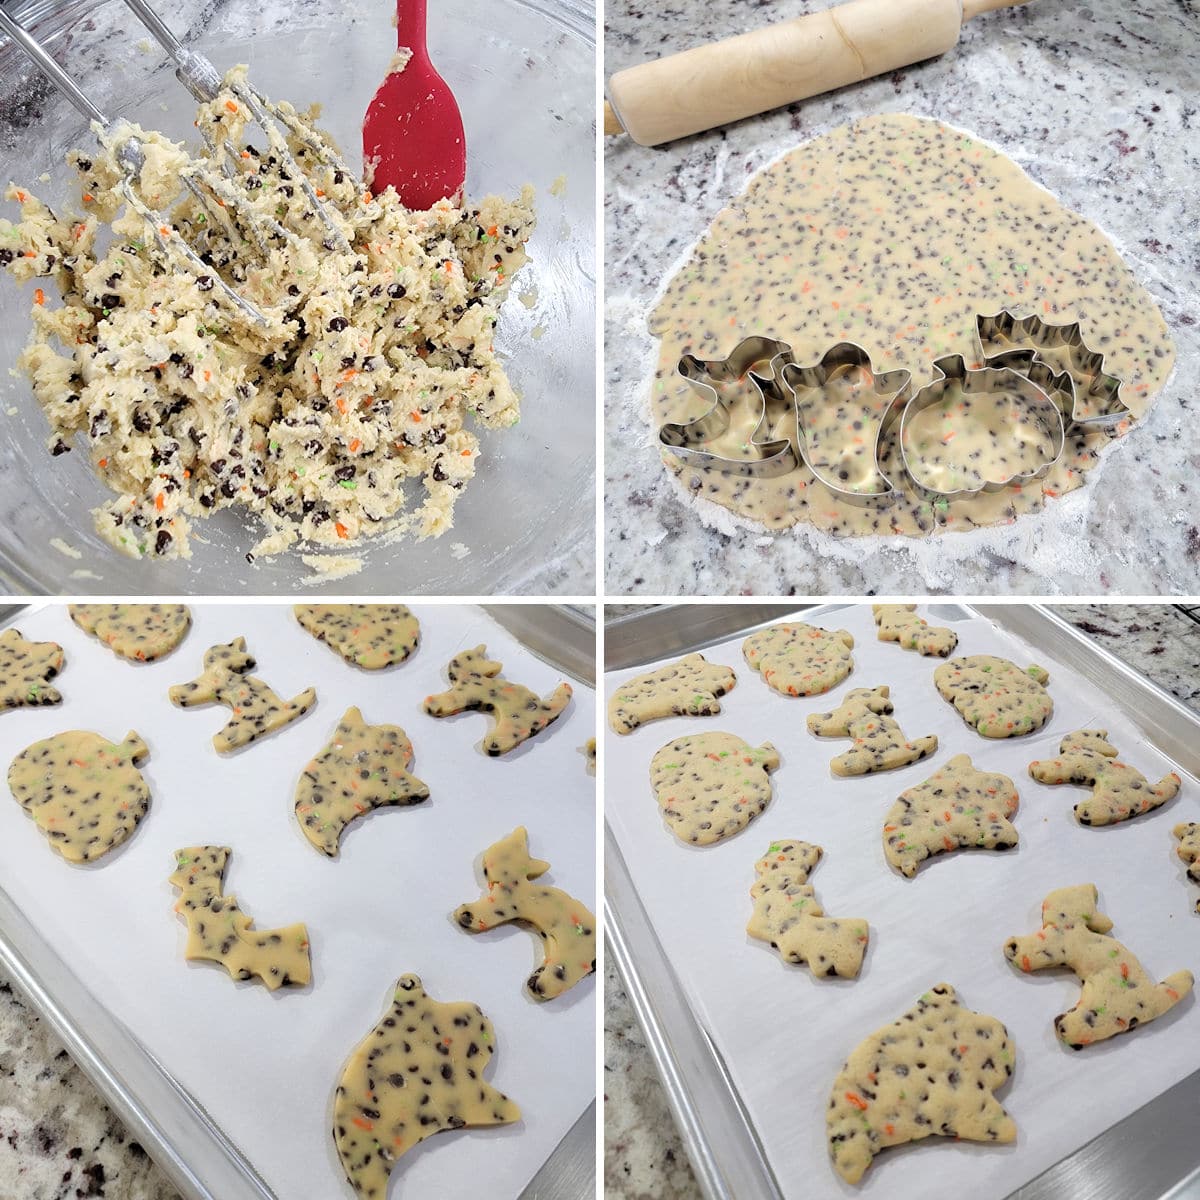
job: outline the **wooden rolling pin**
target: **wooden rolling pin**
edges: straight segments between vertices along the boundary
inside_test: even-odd
[[[944,53],[956,44],[963,22],[982,13],[1023,4],[1029,0],[854,0],[840,5],[622,70],[610,77],[605,112],[605,133],[625,131],[639,144],[653,146],[737,120],[901,68]]]

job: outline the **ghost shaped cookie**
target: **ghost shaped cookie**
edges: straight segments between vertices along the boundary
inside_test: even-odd
[[[117,656],[136,662],[153,662],[167,655],[180,644],[190,629],[191,619],[188,607],[178,604],[74,604],[68,606],[69,614],[76,625],[108,646]]]
[[[952,629],[941,627],[931,626],[915,612],[916,604],[872,605],[872,611],[878,630],[878,641],[898,643],[904,649],[917,651],[922,656],[948,657],[957,646],[958,636]]]
[[[695,653],[627,680],[618,687],[610,699],[608,710],[609,725],[616,733],[624,735],[651,721],[674,716],[706,716],[721,712],[718,698],[735,687],[736,677],[732,669],[707,662],[701,654]]]
[[[847,693],[838,708],[828,713],[808,715],[807,728],[812,735],[821,737],[848,738],[855,743],[852,748],[830,761],[831,770],[835,775],[850,776],[867,774],[900,768],[935,753],[938,745],[937,735],[930,735],[909,743],[892,714],[895,709],[889,697],[889,686],[881,686],[873,689],[854,689]]]
[[[17,630],[11,628],[0,632],[0,710],[28,706],[43,706],[59,704],[63,698],[55,688],[48,686],[48,681],[60,674],[64,664],[64,653],[61,646],[52,642],[36,643],[25,640]]]
[[[1053,702],[1046,690],[1049,674],[1038,666],[1021,669],[1008,660],[988,655],[976,655],[952,659],[936,668],[933,680],[940,694],[954,706],[968,725],[985,737],[1000,738],[1028,735],[1041,728],[1053,713]]]
[[[845,629],[832,632],[802,623],[784,623],[771,626],[752,635],[743,642],[743,653],[749,665],[761,674],[765,682],[775,691],[785,696],[808,696],[824,693],[846,678],[853,669],[853,659],[850,651],[854,645],[854,638]]]
[[[419,636],[419,622],[405,605],[363,604],[323,605],[294,605],[294,613],[300,625],[317,639],[327,644],[347,662],[366,670],[380,670],[405,661],[417,647]]]

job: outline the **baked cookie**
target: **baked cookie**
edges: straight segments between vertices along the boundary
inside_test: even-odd
[[[327,644],[347,662],[367,670],[380,670],[405,661],[416,649],[419,638],[419,622],[405,605],[362,604],[325,605],[294,605],[294,613],[300,625],[317,639]]]
[[[1180,823],[1173,828],[1173,836],[1181,842],[1176,851],[1180,859],[1189,865],[1187,876],[1194,882],[1200,885],[1200,823]],[[1196,911],[1200,913],[1200,899],[1196,900]]]
[[[1058,1036],[1073,1049],[1123,1033],[1160,1016],[1175,1006],[1194,986],[1191,971],[1177,971],[1161,983],[1154,983],[1136,958],[1123,945],[1107,935],[1113,922],[1097,910],[1097,889],[1091,883],[1057,889],[1048,895],[1042,905],[1042,929],[1032,935],[1011,938],[1004,944],[1005,957],[1025,972],[1064,966],[1074,971],[1083,985],[1077,1006],[1053,1020]]]
[[[52,642],[36,643],[25,640],[17,630],[11,628],[0,632],[0,710],[17,708],[23,706],[43,706],[59,704],[62,700],[61,693],[46,684],[62,671],[64,664],[64,653],[61,646]]]
[[[104,643],[119,657],[138,662],[151,662],[166,656],[180,644],[190,630],[191,618],[187,606],[178,604],[74,604],[68,606],[68,612],[75,624]]]
[[[907,878],[914,878],[922,860],[959,849],[979,849],[1009,850],[1018,844],[1018,833],[1009,820],[1017,810],[1019,796],[1009,776],[975,770],[968,755],[957,755],[937,770],[928,780],[902,793],[886,816],[883,828],[884,852],[888,862]]]
[[[176,869],[168,881],[182,893],[175,910],[183,915],[189,929],[185,955],[186,959],[219,962],[237,981],[258,977],[271,991],[286,985],[307,986],[311,977],[309,942],[305,924],[299,923],[277,929],[253,930],[252,919],[241,911],[235,896],[222,894],[224,872],[232,849],[225,846],[193,846],[176,851]]]
[[[283,701],[264,681],[248,674],[258,664],[247,651],[245,638],[239,637],[229,644],[212,646],[203,657],[204,671],[195,681],[170,687],[169,696],[174,705],[184,708],[217,703],[230,707],[233,714],[228,722],[212,739],[217,752],[226,753],[255,741],[287,725],[309,711],[316,699],[315,689],[310,687],[289,701]]]
[[[1151,786],[1141,772],[1116,760],[1118,749],[1106,740],[1107,730],[1080,730],[1068,734],[1061,740],[1058,759],[1032,761],[1028,771],[1035,780],[1045,784],[1072,784],[1092,787],[1092,796],[1074,807],[1074,817],[1080,825],[1101,826],[1126,820],[1157,808],[1174,798],[1181,786],[1181,779],[1173,771]]]
[[[148,812],[151,792],[137,766],[150,752],[138,734],[131,731],[120,745],[87,731],[68,731],[33,743],[14,758],[8,770],[8,782],[13,795],[49,841],[50,846],[70,862],[93,862],[128,839]]]
[[[868,922],[857,918],[834,918],[826,916],[807,880],[823,854],[821,847],[797,840],[773,841],[764,857],[755,864],[756,880],[751,889],[755,909],[746,929],[749,936],[768,942],[789,963],[806,964],[816,977],[834,976],[853,978],[859,973],[869,938]]]
[[[872,611],[878,630],[878,641],[898,643],[904,649],[915,650],[922,656],[948,657],[958,645],[958,635],[951,628],[931,626],[915,613],[916,604],[897,605],[872,605]]]
[[[351,707],[342,717],[328,746],[308,763],[296,787],[294,812],[306,837],[314,847],[329,857],[337,857],[341,833],[350,822],[373,809],[388,806],[408,806],[421,803],[430,795],[427,785],[407,772],[413,756],[413,747],[403,729],[390,725],[367,725],[357,707]]]
[[[608,708],[609,726],[618,734],[628,734],[647,722],[672,716],[706,716],[718,714],[722,710],[717,698],[733,689],[737,678],[731,668],[708,663],[701,654],[695,653],[631,679],[620,685],[610,700]]]
[[[850,652],[854,645],[854,638],[845,629],[832,632],[802,623],[782,623],[754,633],[743,642],[743,653],[749,665],[761,674],[768,686],[784,696],[809,696],[826,692],[846,678],[853,669],[853,658]]]
[[[1016,1125],[993,1094],[1012,1076],[1016,1051],[1002,1022],[962,1006],[953,987],[943,982],[922,995],[915,1005],[895,1022],[876,1031],[854,1049],[834,1082],[826,1115],[829,1150],[835,1168],[848,1184],[858,1183],[876,1155],[886,1148],[935,1136],[983,1142],[1008,1143],[1016,1138]]]
[[[894,708],[889,698],[889,686],[880,686],[873,689],[854,689],[847,693],[840,705],[832,712],[808,715],[807,728],[813,736],[849,738],[855,742],[854,747],[831,760],[831,770],[837,776],[852,776],[896,769],[929,756],[938,749],[937,735],[930,735],[909,743],[892,715]]]
[[[519,826],[512,834],[489,847],[483,854],[483,873],[488,888],[477,903],[462,905],[452,914],[460,926],[472,932],[485,931],[513,921],[532,926],[544,943],[544,959],[525,983],[531,995],[547,1001],[562,994],[595,970],[596,944],[596,924],[593,914],[585,905],[562,890],[532,882],[551,868],[549,863],[529,857],[527,829]]]
[[[659,749],[650,765],[650,780],[667,825],[681,842],[694,845],[710,845],[739,832],[767,807],[772,795],[769,772],[778,768],[781,758],[770,742],[754,749],[740,738],[728,733],[714,732],[681,737]]]
[[[934,673],[934,682],[940,694],[953,705],[968,724],[984,737],[1001,738],[1027,735],[1041,728],[1053,713],[1053,702],[1045,689],[1049,676],[1044,669],[1033,665],[1023,671],[1008,660],[989,655],[976,655],[953,659],[937,667]]]
[[[334,1096],[333,1139],[345,1174],[356,1194],[371,1200],[385,1200],[390,1175],[401,1156],[427,1138],[443,1130],[513,1123],[522,1117],[518,1106],[482,1078],[496,1048],[493,1026],[476,1005],[466,1002],[440,1003],[427,996],[418,977],[410,974],[400,977],[389,1009],[353,1052],[339,1078]]]
[[[487,755],[498,756],[510,751],[554,722],[568,705],[573,690],[567,682],[560,682],[545,701],[528,688],[511,682],[501,674],[502,663],[487,659],[485,644],[453,657],[446,670],[452,686],[448,691],[426,697],[423,710],[431,716],[442,717],[466,711],[484,711],[493,714],[492,728],[481,745]]]

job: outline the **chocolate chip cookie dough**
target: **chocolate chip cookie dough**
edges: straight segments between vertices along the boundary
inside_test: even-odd
[[[1008,660],[989,655],[976,655],[952,659],[936,668],[933,679],[938,692],[955,707],[966,723],[984,737],[1001,738],[1028,735],[1040,729],[1049,719],[1053,711],[1053,702],[1045,688],[1050,676],[1043,668],[1033,665],[1023,670]]]
[[[347,662],[367,670],[380,670],[405,661],[416,648],[419,636],[419,622],[405,605],[348,604],[344,605],[295,605],[294,611],[299,624],[317,639],[327,644]]]
[[[839,776],[863,775],[900,768],[931,755],[938,747],[937,735],[929,735],[910,742],[893,716],[894,708],[888,685],[871,689],[854,689],[847,693],[839,706],[831,712],[808,715],[807,728],[812,736],[850,739],[855,744],[850,749],[832,759],[830,765],[832,773]]]
[[[707,662],[702,654],[695,653],[627,680],[619,686],[611,697],[608,708],[609,726],[620,735],[629,734],[645,723],[675,715],[700,716],[714,715],[722,711],[718,698],[735,687],[736,675],[731,668]]]
[[[120,657],[139,662],[152,662],[167,655],[179,645],[189,630],[191,621],[190,613],[186,605],[168,604],[74,604],[68,606],[69,614],[76,625],[101,641]]]
[[[62,700],[61,694],[47,683],[63,670],[64,654],[62,646],[52,642],[37,643],[28,641],[15,629],[7,629],[0,633],[0,710],[29,706],[58,705]]]
[[[915,612],[916,604],[872,605],[873,616],[878,629],[877,637],[879,641],[896,643],[905,649],[917,651],[922,656],[948,657],[957,646],[958,636],[951,628],[931,626]]]
[[[854,638],[845,630],[831,631],[801,623],[782,623],[750,635],[743,643],[743,653],[749,665],[758,672],[772,689],[785,696],[809,696],[826,692],[846,678],[853,669],[853,658],[850,652],[854,645]]]

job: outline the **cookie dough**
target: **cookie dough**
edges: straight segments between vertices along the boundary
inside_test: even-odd
[[[1003,1024],[995,1018],[963,1007],[951,985],[942,982],[929,990],[897,1021],[876,1031],[854,1049],[834,1082],[826,1115],[829,1151],[834,1167],[848,1184],[858,1183],[876,1155],[886,1148],[935,1136],[1007,1144],[1016,1138],[1016,1125],[994,1095],[1012,1075],[1016,1051]]]
[[[1080,730],[1068,734],[1061,740],[1058,758],[1031,762],[1028,773],[1036,780],[1045,784],[1071,784],[1092,787],[1092,796],[1074,807],[1075,820],[1083,826],[1101,826],[1123,821],[1153,810],[1174,798],[1181,786],[1180,776],[1171,772],[1152,786],[1138,770],[1116,760],[1118,749],[1108,742],[1106,730]]]
[[[741,831],[769,805],[772,795],[769,773],[780,765],[780,755],[769,742],[755,748],[733,734],[713,732],[682,737],[664,746],[655,754],[650,767],[650,780],[668,828],[682,843],[701,846],[714,844]]]
[[[1018,833],[1009,820],[1017,810],[1019,797],[1011,779],[1004,775],[976,770],[966,754],[953,757],[926,781],[902,793],[887,814],[883,828],[884,852],[888,862],[905,877],[914,878],[921,862],[936,855],[961,849],[1009,850],[1018,844]]]
[[[908,742],[893,716],[894,707],[890,699],[888,685],[871,689],[852,689],[833,712],[810,715],[807,720],[808,731],[815,736],[849,738],[855,743],[853,748],[834,758],[830,764],[832,772],[839,776],[854,776],[896,769],[927,757],[936,751],[939,742],[935,734]]]
[[[1085,342],[1105,355],[1105,367],[1123,380],[1120,397],[1140,420],[1171,373],[1175,347],[1154,299],[1139,285],[1113,245],[1095,225],[1061,205],[1008,158],[960,129],[907,114],[875,114],[811,139],[757,173],[715,220],[686,263],[671,279],[649,322],[650,333],[661,339],[649,407],[655,434],[662,423],[693,420],[708,406],[675,372],[682,355],[721,360],[745,335],[763,334],[789,343],[799,364],[814,365],[836,342],[849,341],[867,349],[876,372],[908,368],[916,389],[933,378],[932,361],[953,352],[973,360],[975,316],[1004,309],[1062,324],[1080,320]],[[893,505],[856,505],[836,496],[802,466],[777,478],[749,478],[684,464],[666,452],[662,459],[687,494],[710,500],[771,530],[805,522],[838,536],[924,533],[1008,522],[1081,485],[1111,437],[1104,429],[1071,432],[1060,463],[1038,482],[974,497],[933,502],[901,479],[897,423],[882,449],[881,464],[904,493]],[[886,399],[869,386],[858,391],[857,402],[805,406],[807,435],[834,469],[853,473],[860,442],[873,442]],[[750,380],[737,385],[731,426],[706,449],[743,459],[762,408]],[[975,432],[981,444],[1011,457],[1035,427],[997,412]],[[790,411],[766,436],[795,441],[795,423]]]
[[[626,681],[617,688],[610,701],[608,709],[609,725],[616,733],[626,735],[647,722],[676,715],[701,716],[715,715],[722,710],[717,698],[729,692],[735,686],[736,678],[733,669],[707,662],[701,654],[695,653]]]
[[[1187,876],[1195,883],[1200,884],[1200,823],[1179,823],[1173,830],[1173,835],[1180,843],[1176,851],[1179,858],[1188,865]],[[1196,911],[1200,913],[1200,897],[1196,902]]]
[[[940,694],[954,706],[969,726],[985,737],[996,738],[1022,736],[1035,732],[1047,722],[1053,711],[1053,702],[1045,689],[1049,676],[1045,670],[1035,665],[1022,670],[1008,660],[989,655],[976,655],[952,659],[936,668],[933,680]]]
[[[137,766],[150,752],[138,734],[131,731],[119,745],[88,731],[68,731],[33,743],[15,757],[8,770],[8,784],[17,801],[45,835],[51,847],[72,863],[93,862],[127,840],[148,812],[150,791]]]
[[[526,687],[511,682],[501,674],[502,663],[487,659],[486,645],[481,645],[452,657],[446,670],[452,686],[448,691],[426,697],[423,705],[425,713],[438,718],[468,711],[483,711],[492,714],[492,728],[481,745],[486,754],[495,757],[506,753],[538,733],[556,720],[571,701],[572,687],[566,682],[559,683],[547,699],[542,699]]]
[[[750,936],[769,943],[789,963],[806,964],[815,976],[853,978],[859,973],[868,942],[869,928],[865,920],[857,918],[834,918],[826,916],[807,880],[823,854],[821,847],[797,840],[773,841],[764,857],[755,864],[756,880],[751,889],[755,909],[746,929]]]
[[[319,640],[325,642],[347,662],[367,670],[380,670],[405,661],[418,646],[419,623],[405,605],[348,604],[344,605],[296,605],[293,610],[300,625]]]
[[[460,926],[472,932],[485,931],[513,921],[531,926],[544,943],[544,959],[525,983],[530,993],[540,1001],[556,998],[595,971],[596,923],[593,914],[585,905],[562,890],[532,882],[550,869],[550,863],[529,857],[527,829],[519,826],[512,834],[489,847],[483,854],[483,873],[487,885],[485,893],[476,903],[460,905],[452,915]]]
[[[203,657],[204,671],[195,681],[170,687],[169,696],[173,704],[182,708],[218,703],[229,707],[233,714],[228,722],[212,739],[217,752],[227,753],[257,740],[285,726],[305,714],[316,701],[316,691],[310,687],[289,701],[283,701],[264,681],[246,673],[256,668],[256,660],[247,652],[245,639],[240,637],[226,645],[212,646]]]
[[[397,527],[430,537],[451,528],[456,500],[475,472],[479,439],[464,423],[506,429],[519,419],[519,401],[493,348],[494,325],[511,278],[526,261],[525,246],[535,225],[530,186],[513,200],[495,196],[461,207],[445,199],[424,212],[406,210],[391,188],[375,197],[348,174],[305,149],[297,157],[306,178],[293,178],[234,91],[245,83],[245,67],[229,72],[219,95],[199,109],[195,125],[215,149],[199,145],[197,160],[161,134],[122,124],[113,135],[137,134],[147,159],[135,189],[209,264],[209,272],[190,270],[177,249],[164,257],[142,218],[124,208],[113,149],[67,155],[79,178],[83,204],[47,206],[23,187],[7,191],[21,206],[21,223],[0,222],[0,260],[19,282],[48,280],[64,302],[51,308],[48,289],[34,291],[32,342],[18,360],[49,423],[49,453],[64,454],[80,442],[113,499],[94,511],[96,528],[115,548],[134,557],[190,557],[191,521],[229,508],[258,519],[262,535],[251,553],[272,555],[298,542],[339,549]],[[230,199],[207,208],[181,188],[182,175],[198,166],[202,190],[211,179]],[[262,328],[224,297],[220,278],[268,318]],[[319,217],[303,185],[309,185],[350,247],[342,252]],[[312,112],[296,114],[311,143],[328,146]],[[406,500],[404,490],[414,480],[422,485],[424,501]],[[229,224],[230,213],[252,227],[248,238]]]
[[[301,923],[271,930],[253,930],[252,919],[241,911],[235,896],[222,894],[224,872],[232,849],[225,846],[193,846],[176,851],[176,869],[169,882],[181,892],[176,908],[183,916],[189,928],[185,956],[188,960],[214,961],[222,965],[235,980],[243,981],[258,977],[270,991],[287,985],[306,986],[311,980],[310,946],[305,925]]]
[[[904,649],[915,650],[923,656],[948,657],[956,648],[958,641],[957,633],[948,628],[931,626],[915,613],[916,604],[872,605],[872,611],[878,630],[878,640],[884,642],[896,642]]]
[[[308,763],[295,789],[295,815],[306,837],[315,848],[331,858],[337,857],[342,832],[350,822],[378,807],[409,806],[423,802],[430,795],[428,786],[407,771],[413,756],[413,746],[402,728],[390,725],[367,725],[357,707],[350,707],[343,716],[328,747]]]
[[[35,643],[25,640],[17,630],[9,628],[0,633],[0,710],[17,708],[23,706],[47,706],[61,703],[61,693],[46,684],[62,671],[64,663],[64,653],[61,646],[52,642]]]
[[[119,657],[138,662],[152,662],[167,655],[180,644],[189,631],[191,622],[190,612],[185,605],[167,604],[74,604],[68,606],[69,615],[77,626],[102,641]]]
[[[386,1200],[389,1177],[401,1156],[430,1136],[447,1129],[507,1124],[521,1119],[520,1108],[482,1078],[495,1050],[495,1035],[491,1023],[477,1006],[468,1002],[440,1003],[427,996],[416,974],[400,977],[389,1010],[355,1049],[339,1078],[334,1096],[333,1138],[342,1167],[356,1194],[370,1200]]]
[[[1056,889],[1047,896],[1042,906],[1042,928],[1036,934],[1008,939],[1004,947],[1005,957],[1026,973],[1052,967],[1069,967],[1080,978],[1082,989],[1077,1006],[1053,1019],[1060,1039],[1074,1049],[1127,1032],[1166,1013],[1193,989],[1193,973],[1181,969],[1156,985],[1137,960],[1123,945],[1107,935],[1114,923],[1097,910],[1097,889],[1091,883]]]
[[[588,739],[581,749],[585,759],[585,769],[589,775],[594,776],[596,772],[597,750],[597,739],[593,737]]]
[[[761,673],[764,680],[773,690],[788,696],[809,696],[826,692],[846,678],[854,667],[850,651],[854,645],[853,637],[845,630],[832,632],[802,623],[784,623],[754,633],[743,642],[743,653],[749,665]]]

